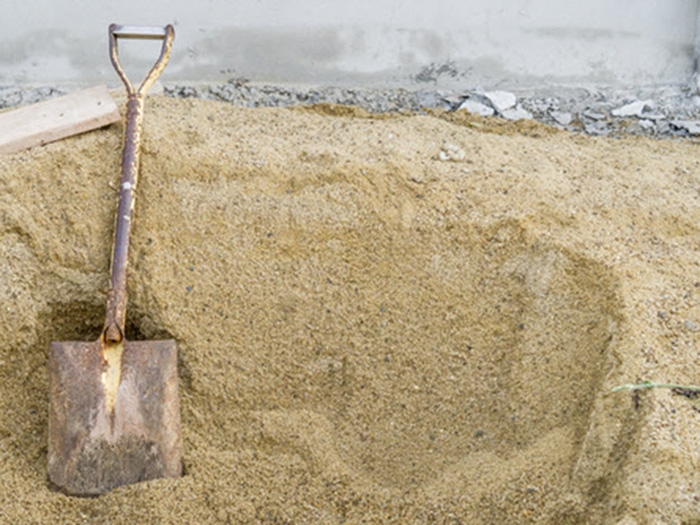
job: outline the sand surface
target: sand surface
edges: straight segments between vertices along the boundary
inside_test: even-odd
[[[552,130],[536,124],[496,124],[459,114],[371,117],[362,111],[324,106],[311,109],[243,109],[212,102],[155,98],[148,101],[142,165],[131,251],[129,334],[134,339],[176,338],[178,348],[186,474],[182,479],[153,481],[119,489],[95,499],[73,498],[51,490],[47,481],[48,342],[97,339],[103,323],[121,147],[120,125],[0,159],[0,523],[571,523],[697,523],[700,519],[700,416],[689,399],[666,390],[609,393],[612,386],[642,380],[697,383],[700,328],[700,167],[697,143],[631,139],[596,139]]]

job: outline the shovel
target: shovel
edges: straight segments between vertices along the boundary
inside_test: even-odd
[[[172,26],[158,27],[122,26],[112,24],[109,28],[111,60],[128,93],[119,200],[111,269],[111,286],[108,296],[104,328],[97,342],[54,342],[50,344],[49,367],[50,392],[48,466],[50,481],[63,492],[74,495],[98,495],[120,486],[163,477],[179,477],[182,473],[182,445],[179,407],[176,345],[174,340],[126,342],[125,331],[127,295],[126,284],[129,238],[138,175],[140,142],[145,94],[166,66],[175,34]],[[137,89],[131,85],[119,62],[117,48],[117,38],[163,39],[160,56]]]

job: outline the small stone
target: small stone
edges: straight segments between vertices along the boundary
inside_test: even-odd
[[[553,119],[558,123],[563,126],[568,126],[571,122],[573,118],[571,113],[558,111],[553,111],[549,113]]]
[[[600,136],[608,135],[611,132],[607,125],[604,121],[588,121],[584,123],[584,128],[585,132],[591,135]]]
[[[694,322],[690,320],[686,320],[684,323],[685,328],[693,332],[697,332],[700,328],[697,323]]]
[[[463,109],[467,111],[472,114],[480,115],[486,117],[494,115],[494,109],[479,102],[471,99],[467,99],[462,102],[458,108],[459,110]]]
[[[664,120],[661,120],[656,123],[657,127],[657,133],[660,134],[664,134],[668,135],[672,133],[671,126],[671,125],[668,121]]]
[[[466,157],[466,153],[460,148],[454,144],[446,143],[442,148],[438,155],[438,159],[442,161],[449,161],[458,162],[463,161]]]
[[[461,102],[463,101],[464,97],[463,95],[459,95],[451,92],[449,93],[444,93],[440,94],[441,102],[445,105],[451,108],[458,108]]]
[[[655,123],[651,120],[645,119],[643,119],[639,121],[639,125],[642,129],[647,130],[649,130],[655,127]]]
[[[605,115],[601,113],[587,110],[583,112],[583,115],[588,118],[595,120],[603,120],[605,117]]]
[[[503,113],[504,111],[513,107],[516,105],[517,99],[513,93],[502,91],[495,91],[483,93],[483,95],[499,113]]]
[[[645,108],[653,109],[654,104],[652,100],[645,100],[641,101],[636,101],[625,105],[619,108],[612,111],[612,115],[619,117],[641,116]]]
[[[515,108],[506,110],[502,112],[502,116],[508,120],[514,121],[521,120],[531,120],[533,117],[533,115],[519,105]]]
[[[418,107],[425,108],[432,108],[440,106],[440,98],[437,93],[431,92],[426,92],[420,91],[415,94]]]
[[[671,125],[679,129],[684,129],[692,135],[700,135],[700,122],[687,120],[675,120],[671,121]]]
[[[155,82],[149,90],[148,92],[148,96],[163,96],[165,93],[164,87],[162,83],[158,80],[155,81]]]

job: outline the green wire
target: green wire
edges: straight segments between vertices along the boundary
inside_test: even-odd
[[[625,390],[635,390],[657,388],[676,389],[680,389],[700,392],[700,386],[675,384],[661,383],[654,383],[649,381],[645,381],[637,384],[627,384],[618,386],[611,389],[612,392],[617,392]]]

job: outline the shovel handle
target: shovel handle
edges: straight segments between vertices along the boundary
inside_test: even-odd
[[[164,69],[169,58],[175,31],[171,25],[160,28],[133,26],[124,26],[113,24],[109,28],[111,61],[127,92],[126,121],[124,134],[120,184],[119,190],[120,194],[116,222],[116,230],[112,255],[111,274],[111,284],[107,302],[106,317],[102,338],[105,343],[114,344],[122,343],[125,336],[127,294],[126,290],[128,258],[129,238],[135,201],[135,191],[138,180],[144,101],[145,94]],[[135,89],[127,77],[118,59],[117,38],[140,38],[163,39],[160,56],[137,88]]]
[[[110,58],[115,69],[126,89],[128,97],[134,94],[145,95],[155,81],[165,68],[169,59],[174,37],[174,27],[169,24],[163,27],[137,26],[131,26],[112,24],[109,27],[109,46]],[[117,40],[121,38],[134,39],[163,39],[160,55],[136,90],[125,73],[119,61]]]

